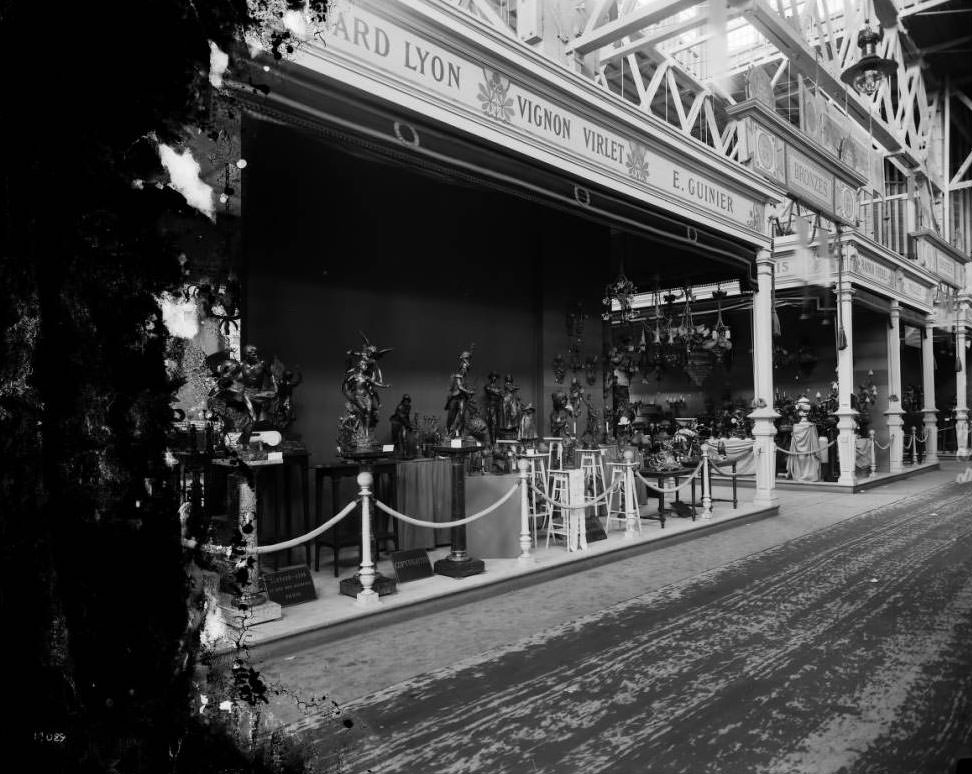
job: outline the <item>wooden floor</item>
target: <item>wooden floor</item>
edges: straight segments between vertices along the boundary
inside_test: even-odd
[[[681,581],[341,704],[312,707],[284,729],[321,771],[360,772],[762,772],[909,773],[953,771],[955,758],[969,754],[972,724],[972,486],[953,481]],[[388,658],[409,659],[403,643],[387,640]]]

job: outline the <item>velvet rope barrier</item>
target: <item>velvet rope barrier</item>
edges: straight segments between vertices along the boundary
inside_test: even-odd
[[[209,544],[201,544],[196,540],[183,537],[183,546],[190,549],[198,548],[209,553],[231,555],[235,552],[253,555],[272,553],[293,548],[317,537],[332,527],[354,510],[361,498],[355,498],[337,514],[320,526],[302,536],[283,542],[262,546],[258,546],[254,549],[239,549],[228,546],[220,546]],[[179,508],[180,518],[184,528],[187,515],[182,512],[185,504]]]
[[[688,486],[700,471],[704,463],[700,462],[693,472],[689,475],[684,483],[673,488],[660,488],[654,485],[644,478],[639,471],[635,471],[635,475],[650,489],[659,494],[673,494]],[[665,471],[658,471],[659,476],[670,477],[665,475]]]
[[[494,511],[507,501],[521,487],[518,481],[496,503],[477,513],[459,520],[444,522],[432,522],[411,517],[396,510],[376,499],[373,500],[375,506],[390,516],[415,526],[438,529],[454,527],[464,525],[479,519]]]
[[[734,471],[730,468],[725,468],[712,461],[710,456],[709,463],[710,467],[716,471],[718,475],[727,476],[751,475],[753,474],[741,474],[736,471]]]
[[[534,492],[555,507],[567,510],[580,510],[598,505],[605,501],[607,497],[622,485],[623,481],[619,479],[600,495],[590,500],[585,500],[583,504],[573,505],[565,504],[551,497],[546,493],[534,485],[530,485]]]
[[[875,445],[878,449],[884,450],[888,450],[891,446],[894,438],[894,434],[890,434],[888,443],[885,445],[883,445],[874,438],[872,440]]]
[[[792,456],[805,456],[818,454],[822,451],[828,449],[837,443],[839,439],[835,439],[821,449],[805,451],[799,451],[795,452],[784,449],[776,444],[774,443],[776,450],[785,454]]]

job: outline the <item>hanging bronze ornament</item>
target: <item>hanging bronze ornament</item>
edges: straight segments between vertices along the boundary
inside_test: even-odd
[[[697,386],[701,387],[706,378],[709,376],[713,368],[713,361],[709,353],[701,349],[697,349],[688,354],[686,364],[684,369],[690,378]]]

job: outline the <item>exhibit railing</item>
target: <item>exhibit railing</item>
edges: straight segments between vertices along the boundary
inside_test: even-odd
[[[910,464],[915,465],[924,460],[924,454],[919,453],[918,446],[919,442],[924,447],[928,439],[928,432],[927,428],[923,429],[922,435],[918,435],[917,427],[913,425],[910,433],[905,435],[903,450],[904,461],[908,463],[910,454]]]
[[[360,507],[361,511],[361,558],[358,576],[362,588],[356,599],[372,604],[378,596],[374,588],[376,573],[372,547],[372,521],[374,509],[413,526],[440,529],[463,527],[495,512],[519,491],[520,495],[519,544],[519,562],[532,562],[530,493],[543,498],[552,506],[566,512],[577,512],[598,506],[616,491],[624,493],[625,539],[634,539],[640,518],[635,491],[636,476],[651,490],[661,495],[676,493],[699,478],[702,485],[702,518],[711,519],[712,500],[709,450],[703,445],[701,461],[691,472],[683,483],[669,488],[656,486],[638,472],[633,452],[625,450],[621,464],[625,474],[599,495],[589,498],[585,494],[579,501],[561,500],[533,483],[528,459],[522,456],[518,461],[518,479],[499,499],[477,513],[449,521],[430,521],[403,513],[378,499],[372,491],[374,477],[367,463],[362,465],[356,479],[359,489],[357,495],[329,519],[303,535],[285,541],[259,546],[257,539],[256,493],[244,475],[239,478],[240,496],[238,541],[232,545],[221,545],[188,537],[187,529],[193,503],[185,502],[179,509],[183,546],[236,562],[238,567],[249,567],[253,557],[289,550],[316,539]],[[255,581],[251,579],[249,592],[255,592]],[[584,529],[583,520],[578,520],[578,529]],[[249,573],[254,580],[258,573]]]

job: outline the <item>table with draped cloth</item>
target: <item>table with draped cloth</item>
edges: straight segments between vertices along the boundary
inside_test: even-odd
[[[860,469],[870,469],[870,451],[872,442],[870,438],[855,438],[855,468]]]
[[[442,458],[402,461],[397,464],[397,509],[404,514],[423,520],[444,522],[451,521],[451,460]],[[399,544],[401,549],[432,549],[439,545],[448,545],[450,541],[450,530],[419,527],[403,522],[399,522]]]
[[[819,436],[816,426],[809,422],[800,422],[792,426],[789,454],[786,459],[786,469],[791,480],[798,481],[816,482],[822,480],[821,465],[829,459],[826,439]]]
[[[713,473],[717,475],[720,473],[720,468],[727,474],[731,473],[732,463],[736,463],[735,474],[740,475],[755,475],[755,457],[753,453],[753,439],[729,437],[728,438],[712,439],[706,442],[709,452]],[[719,454],[719,446],[721,442],[725,452],[725,457]]]

